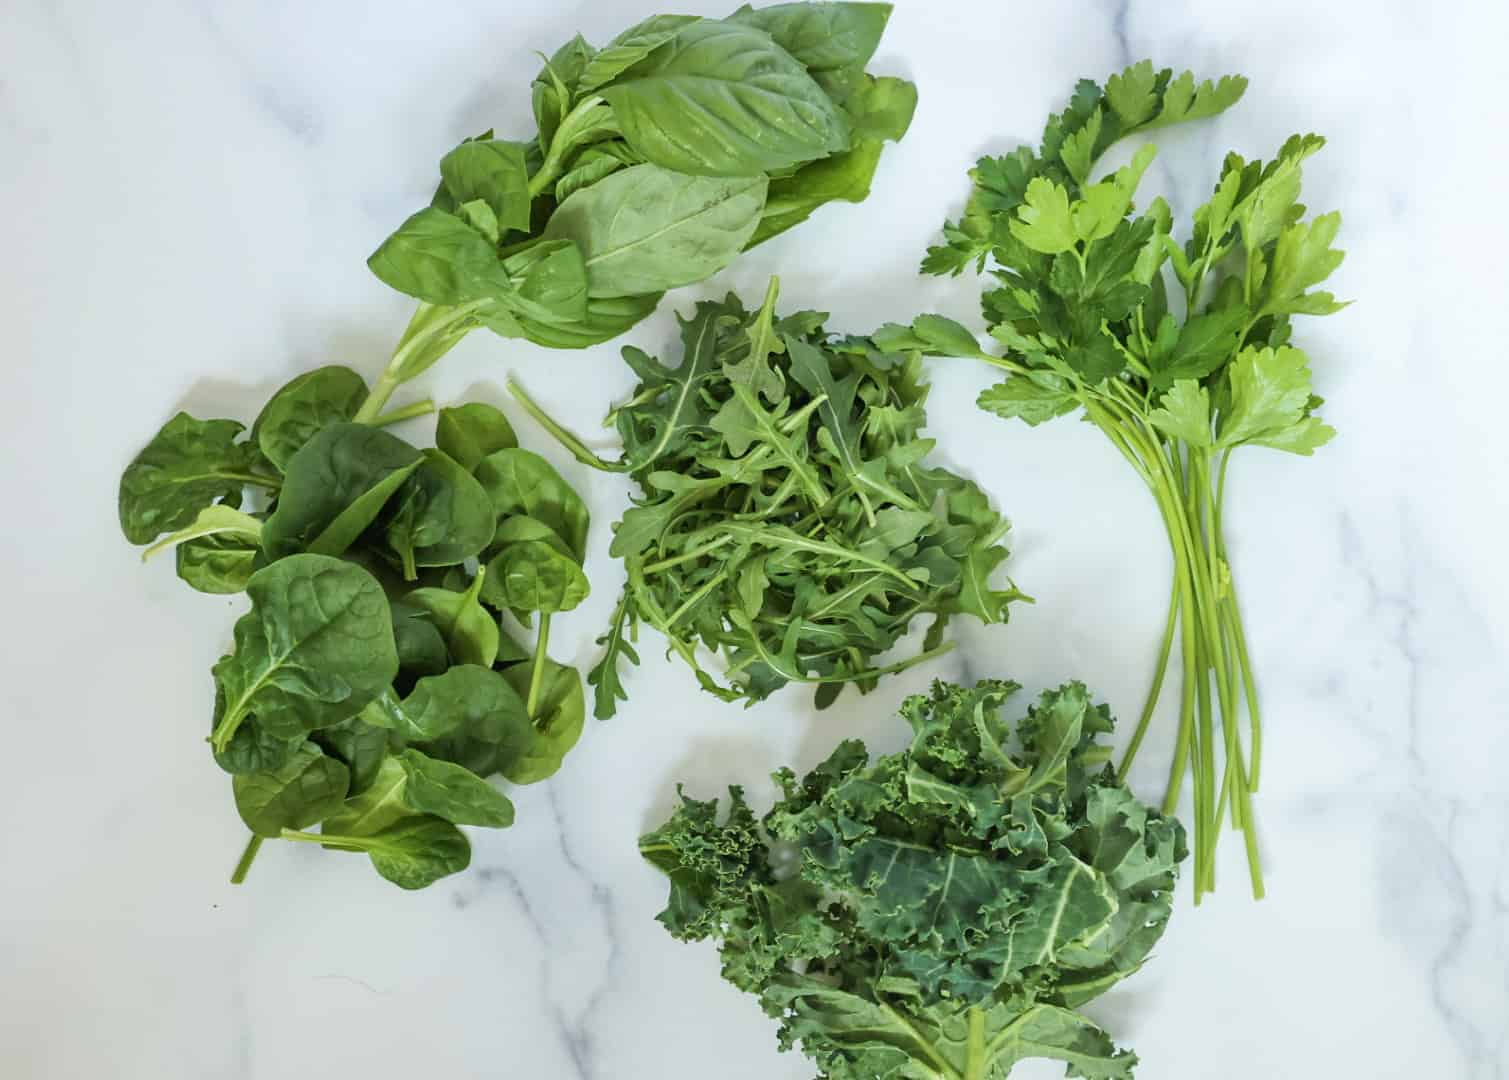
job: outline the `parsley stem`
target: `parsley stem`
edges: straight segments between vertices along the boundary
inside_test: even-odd
[[[1125,780],[1131,765],[1148,731],[1160,697],[1172,650],[1172,645],[1178,621],[1180,590],[1178,570],[1172,576],[1167,618],[1154,675],[1139,721],[1117,770],[1117,777],[1121,782]]]

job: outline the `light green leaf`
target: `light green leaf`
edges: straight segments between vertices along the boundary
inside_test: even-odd
[[[496,139],[467,140],[441,158],[440,169],[446,187],[458,205],[480,199],[491,210],[501,231],[528,231],[530,224],[530,200],[528,194],[528,174],[524,144]]]
[[[461,766],[432,758],[410,747],[397,756],[406,776],[403,796],[408,805],[419,812],[432,814],[455,824],[501,828],[510,826],[514,820],[514,806],[506,796],[486,781]]]
[[[1220,418],[1218,446],[1229,447],[1250,441],[1259,436],[1268,436],[1298,424],[1306,414],[1311,396],[1311,376],[1306,355],[1296,348],[1285,346],[1277,349],[1248,347],[1241,352],[1229,368],[1231,408]]]
[[[214,504],[203,509],[189,525],[160,539],[142,551],[141,559],[145,561],[158,551],[198,538],[220,536],[243,547],[255,547],[260,539],[262,524],[259,519],[224,504]]]
[[[1173,438],[1182,440],[1192,446],[1203,447],[1211,445],[1212,439],[1209,393],[1194,379],[1180,379],[1173,382],[1172,387],[1163,395],[1160,405],[1149,414],[1149,421],[1161,431]]]
[[[1065,188],[1044,177],[1036,177],[1027,186],[1025,200],[1017,211],[1017,217],[1009,222],[1011,234],[1033,250],[1045,254],[1056,254],[1074,249],[1078,238],[1070,211],[1069,195]]]
[[[1073,411],[1080,405],[1076,398],[1066,391],[1041,385],[1026,376],[1015,375],[981,392],[977,400],[978,407],[1006,419],[1016,418],[1035,426]]]

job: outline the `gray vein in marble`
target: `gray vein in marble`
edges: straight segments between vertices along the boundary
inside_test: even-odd
[[[286,82],[273,82],[262,76],[253,62],[235,42],[235,34],[227,33],[212,4],[196,4],[198,14],[214,44],[236,69],[261,112],[267,116],[302,145],[311,147],[319,143],[323,135],[323,126],[316,106]]]

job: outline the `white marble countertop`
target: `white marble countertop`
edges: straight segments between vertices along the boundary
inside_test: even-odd
[[[1164,612],[1169,561],[1151,500],[1094,429],[1066,421],[1033,432],[983,415],[971,403],[988,374],[961,361],[935,366],[930,421],[949,460],[980,480],[1014,520],[1012,576],[1039,600],[999,629],[966,628],[957,652],[820,716],[793,690],[749,713],[716,703],[650,647],[621,717],[591,727],[557,779],[517,793],[517,827],[476,833],[473,870],[416,895],[390,888],[357,859],[268,849],[244,888],[225,882],[245,834],[202,741],[210,678],[241,600],[191,593],[162,561],[143,567],[114,524],[115,485],[125,462],[175,408],[247,419],[271,389],[301,369],[336,361],[376,374],[410,307],[364,269],[368,251],[429,191],[439,156],[466,133],[524,128],[534,56],[579,30],[600,42],[650,10],[641,0],[572,3],[7,0],[0,32],[0,316],[12,335],[0,371],[5,766],[0,801],[0,1076],[31,1078],[545,1077],[572,1080],[809,1078],[804,1058],[776,1053],[771,1023],[717,975],[713,949],[675,944],[652,920],[666,891],[634,840],[666,813],[678,778],[707,794],[736,779],[765,794],[764,774],[785,761],[807,768],[844,734],[898,746],[894,704],[932,677],[1010,675],[1033,689],[1081,676],[1124,717],[1139,705]],[[1501,59],[1509,24],[1502,2],[1004,3],[900,0],[877,66],[915,79],[922,99],[910,137],[887,156],[868,204],[832,207],[699,289],[683,290],[627,339],[655,351],[672,339],[672,307],[732,286],[751,296],[778,270],[789,302],[831,309],[835,328],[863,330],[898,314],[933,307],[976,323],[974,281],[916,278],[915,261],[962,199],[972,159],[1033,137],[1079,76],[1102,77],[1133,59],[1252,77],[1246,101],[1217,122],[1166,134],[1155,182],[1187,213],[1228,147],[1264,156],[1296,129],[1332,139],[1306,171],[1308,204],[1345,212],[1338,292],[1360,303],[1300,329],[1339,438],[1311,460],[1252,451],[1233,472],[1229,522],[1267,707],[1270,753],[1260,805],[1271,898],[1255,906],[1242,890],[1238,852],[1225,851],[1228,886],[1198,910],[1182,904],[1153,963],[1090,1010],[1142,1056],[1144,1080],[1509,1077],[1509,597],[1504,420],[1509,368],[1496,324],[1506,296]],[[513,371],[569,423],[588,429],[632,382],[613,345],[565,356],[476,333],[425,379],[437,400],[503,400],[501,378]],[[529,422],[520,431],[591,494],[593,599],[557,626],[558,649],[588,663],[620,578],[606,542],[627,487],[569,464]],[[1155,796],[1162,764],[1153,745],[1135,784]]]

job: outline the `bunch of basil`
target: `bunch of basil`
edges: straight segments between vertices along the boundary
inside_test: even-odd
[[[634,25],[599,51],[577,35],[551,55],[531,85],[537,137],[517,142],[485,134],[456,146],[440,163],[441,182],[430,205],[411,216],[374,252],[368,264],[381,281],[422,301],[358,420],[374,419],[397,386],[420,374],[477,326],[553,348],[580,348],[616,337],[653,311],[665,290],[705,279],[729,264],[740,252],[799,223],[827,201],[865,199],[885,141],[900,139],[909,126],[917,95],[911,82],[864,72],[888,21],[890,4],[790,3],[756,10],[746,7],[723,19],[662,14]]]
[[[473,403],[439,412],[435,449],[420,450],[382,429],[410,408],[365,424],[351,422],[369,398],[363,378],[346,367],[326,367],[302,375],[273,394],[244,440],[238,421],[174,415],[125,470],[119,492],[119,519],[127,539],[156,551],[175,545],[179,577],[201,592],[248,594],[252,607],[234,626],[234,649],[213,667],[216,693],[210,740],[215,760],[231,777],[237,810],[253,835],[232,880],[241,881],[264,838],[317,842],[328,849],[366,852],[380,875],[405,888],[418,888],[468,866],[470,845],[458,825],[506,827],[514,808],[488,777],[528,784],[553,774],[582,731],[585,709],[580,674],[546,656],[551,615],[577,606],[589,591],[582,569],[589,515],[581,499],[544,459],[518,447],[508,421],[492,407]],[[519,645],[494,612],[509,612],[520,626],[538,626],[533,648]],[[243,506],[249,488],[265,493],[261,508]]]

